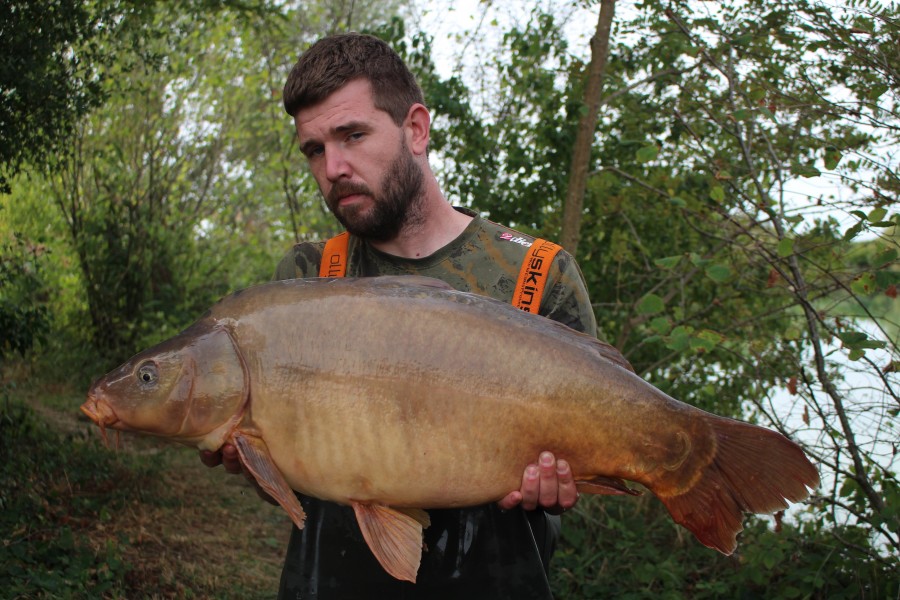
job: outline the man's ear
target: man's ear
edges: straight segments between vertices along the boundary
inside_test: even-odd
[[[411,106],[407,115],[405,123],[405,133],[407,137],[407,145],[412,153],[418,155],[425,155],[430,138],[430,114],[427,108],[423,104],[416,103]]]

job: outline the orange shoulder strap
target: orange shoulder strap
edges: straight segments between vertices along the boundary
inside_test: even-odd
[[[319,267],[319,277],[344,277],[347,269],[347,259],[349,240],[349,232],[344,232],[326,241]]]
[[[513,305],[525,311],[537,314],[539,310],[550,267],[556,255],[562,248],[553,242],[537,238],[529,249],[522,264],[512,301]],[[344,232],[326,241],[319,269],[319,277],[344,277],[346,273],[349,238],[349,232]]]
[[[542,239],[536,239],[531,246],[522,264],[512,301],[514,306],[527,312],[537,314],[539,310],[550,267],[556,254],[562,249],[558,244]]]

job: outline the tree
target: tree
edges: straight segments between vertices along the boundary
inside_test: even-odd
[[[92,64],[93,53],[90,57],[69,52],[72,46],[78,44],[88,48],[101,34],[103,25],[91,12],[86,4],[78,0],[11,0],[0,7],[0,183],[1,191],[9,191],[7,176],[16,174],[25,160],[39,161],[51,154],[71,132],[75,123],[92,108],[101,102],[103,97],[98,80],[98,64]]]
[[[561,235],[561,243],[571,254],[576,255],[580,231],[581,215],[591,149],[593,145],[597,121],[603,77],[608,57],[610,32],[614,16],[615,0],[605,0],[601,5],[596,32],[591,39],[591,60],[588,70],[588,80],[585,91],[584,105],[585,109],[579,124],[573,150],[565,202],[563,206],[563,223]]]

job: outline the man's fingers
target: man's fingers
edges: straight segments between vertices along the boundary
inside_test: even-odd
[[[522,502],[522,495],[519,490],[512,492],[498,502],[498,505],[501,510],[509,510],[516,507]]]
[[[536,465],[531,464],[526,467],[523,478],[522,487],[520,491],[522,498],[521,504],[523,509],[528,510],[533,510],[537,507],[539,500],[541,480],[540,479],[540,468]]]
[[[220,452],[205,450],[200,452],[200,458],[202,463],[206,466],[212,468],[222,464],[222,456]]]
[[[227,473],[234,474],[241,474],[243,471],[239,455],[236,447],[231,444],[226,444],[218,451],[200,451],[201,462],[208,467],[215,467],[221,464]]]
[[[526,467],[523,474],[521,487],[519,491],[512,492],[497,503],[501,509],[507,510],[521,504],[524,510],[533,510],[540,507],[554,514],[558,514],[574,506],[578,499],[578,494],[572,471],[568,462],[562,459],[557,460],[551,452],[542,452],[539,458],[538,464],[531,464]]]
[[[222,447],[222,464],[227,472],[233,474],[239,474],[243,473],[243,470],[238,451],[235,445],[227,444]]]
[[[543,452],[539,459],[540,481],[538,499],[538,504],[542,507],[547,508],[556,506],[558,502],[558,481],[556,460],[552,453],[548,452]]]
[[[578,499],[578,494],[577,489],[571,469],[567,461],[560,459],[556,463],[558,486],[558,494],[557,503],[563,510],[567,510],[575,505]]]

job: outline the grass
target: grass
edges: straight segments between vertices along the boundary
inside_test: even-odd
[[[202,466],[196,451],[154,439],[123,435],[120,450],[107,449],[99,439],[99,430],[80,416],[77,408],[84,396],[66,388],[7,388],[0,402],[0,449],[4,457],[0,466],[0,589],[4,598],[274,598],[291,523],[281,510],[262,501],[242,478]]]

